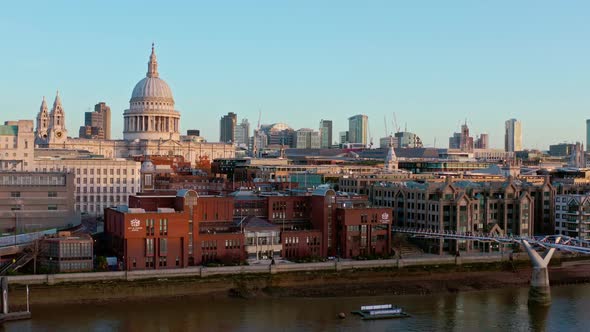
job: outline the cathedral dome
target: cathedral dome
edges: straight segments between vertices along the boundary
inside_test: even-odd
[[[141,99],[148,98],[169,99],[173,99],[172,91],[168,85],[165,81],[157,77],[145,77],[137,83],[132,92],[131,101],[135,101]]]

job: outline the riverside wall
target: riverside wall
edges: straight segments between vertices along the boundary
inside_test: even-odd
[[[272,274],[294,272],[329,271],[338,271],[359,269],[402,268],[416,266],[450,265],[474,264],[500,262],[508,260],[507,255],[503,256],[490,255],[492,256],[432,257],[422,257],[398,259],[355,261],[334,261],[315,263],[287,263],[272,265],[257,265],[214,267],[193,267],[178,269],[104,272],[72,273],[8,276],[8,284],[33,285],[45,284],[50,285],[62,283],[77,283],[103,281],[127,281],[147,279],[176,278],[205,278],[210,276],[252,274]],[[513,254],[513,260],[529,260],[526,253]]]

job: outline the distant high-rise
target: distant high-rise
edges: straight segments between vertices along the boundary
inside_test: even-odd
[[[250,125],[247,119],[242,119],[241,123],[237,124],[236,125],[234,131],[235,143],[239,145],[248,145],[250,133]]]
[[[200,136],[200,130],[196,129],[191,129],[187,130],[187,136]]]
[[[321,143],[321,148],[330,148],[333,142],[332,139],[332,127],[333,125],[331,120],[321,120],[320,122],[320,126],[319,131],[320,129]]]
[[[311,129],[307,128],[303,128],[294,132],[293,147],[299,149],[320,149],[320,133]]]
[[[474,147],[478,149],[489,149],[489,138],[488,134],[481,134],[476,140],[474,144],[475,145]]]
[[[515,119],[510,119],[505,122],[505,152],[511,152],[522,151],[522,131],[521,122]]]
[[[469,129],[466,123],[461,126],[461,133],[454,133],[452,137],[449,138],[449,149],[458,149],[464,152],[469,152],[473,151],[474,145],[473,137],[470,136]]]
[[[235,143],[235,132],[234,130],[237,123],[237,116],[234,112],[230,112],[221,118],[220,123],[220,142],[225,143]]]
[[[590,152],[590,119],[587,119],[586,122],[586,151],[589,152]]]
[[[103,102],[100,102],[94,106],[94,112],[85,112],[85,121],[84,126],[80,127],[79,134],[79,138],[96,139],[104,139],[111,140],[111,112],[110,107]]]
[[[340,144],[350,143],[349,142],[349,132],[347,131],[343,131],[339,132],[339,140]]]
[[[349,119],[348,143],[361,143],[365,145],[368,143],[367,137],[368,135],[368,116],[360,114],[350,117]]]

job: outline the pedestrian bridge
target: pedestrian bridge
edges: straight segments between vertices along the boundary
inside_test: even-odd
[[[590,254],[590,241],[586,241],[573,238],[563,235],[535,236],[531,237],[527,236],[512,236],[502,235],[495,233],[471,232],[443,231],[425,228],[406,228],[394,227],[391,232],[405,234],[417,237],[439,239],[480,241],[484,242],[511,243],[518,243],[523,245],[528,254],[533,266],[529,295],[529,304],[534,304],[549,305],[551,301],[548,271],[547,267],[552,256],[555,250],[559,250],[583,254]],[[541,255],[532,247],[536,246],[546,250]]]
[[[547,249],[552,248],[560,250],[584,254],[590,254],[590,241],[586,241],[573,238],[563,235],[547,235],[528,237],[530,236],[520,236],[500,235],[495,233],[473,232],[439,231],[426,228],[406,228],[394,227],[391,232],[406,234],[416,237],[461,240],[467,240],[487,242],[494,242],[507,244],[510,243],[517,243],[521,244],[525,241],[532,245],[536,245]]]

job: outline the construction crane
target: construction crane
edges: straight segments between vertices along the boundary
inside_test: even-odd
[[[385,133],[386,138],[389,134],[387,126],[386,116],[384,114],[384,121]]]
[[[259,150],[258,152],[257,136],[259,135],[261,124],[261,111],[259,108],[259,113],[257,125],[257,128],[253,136],[253,145],[252,147],[253,157],[257,159]]]
[[[393,122],[394,128],[396,132],[400,132],[400,128],[397,121],[396,114],[397,113],[393,112]]]

